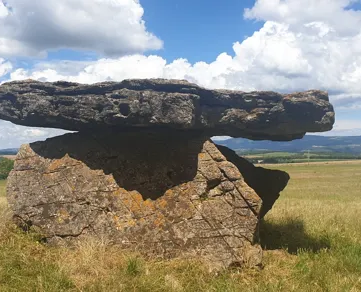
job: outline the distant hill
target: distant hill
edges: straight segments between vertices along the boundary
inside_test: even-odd
[[[231,138],[226,140],[214,141],[217,144],[228,147],[239,152],[258,152],[256,153],[265,152],[305,152],[309,151],[314,152],[347,153],[361,155],[361,136],[337,136],[329,137],[314,135],[307,135],[302,139],[285,142],[263,141],[256,141],[240,138]],[[8,149],[0,149],[0,155],[16,155],[19,149],[17,148],[12,148]]]
[[[0,155],[16,155],[19,149],[15,148],[11,148],[7,149],[0,149]]]
[[[344,137],[340,136],[334,137],[329,137],[313,135],[307,135],[302,139],[285,142],[261,141],[253,141],[241,138],[232,138],[221,141],[214,141],[216,144],[223,145],[239,152],[275,152],[279,151],[286,152],[306,152],[304,151],[320,152],[347,153],[361,155],[361,136],[350,136]]]

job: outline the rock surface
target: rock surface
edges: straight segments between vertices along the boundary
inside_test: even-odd
[[[199,256],[217,267],[223,267],[232,265],[255,266],[261,264],[262,252],[258,244],[258,226],[262,201],[255,191],[246,183],[244,174],[220,152],[213,143],[199,133],[172,130],[168,132],[130,132],[114,135],[107,133],[92,135],[80,133],[68,134],[58,137],[22,146],[17,156],[14,169],[9,176],[7,190],[9,203],[19,224],[25,226],[36,226],[48,241],[70,241],[91,235],[106,238],[126,248],[136,249],[148,256],[161,256],[166,258]],[[249,168],[246,175],[251,177],[254,169]],[[253,184],[264,184],[256,179]],[[279,183],[267,181],[270,185]],[[284,180],[279,189],[284,187]]]
[[[303,137],[306,132],[319,132],[331,130],[334,122],[334,112],[326,92],[315,90],[284,95],[273,92],[247,92],[224,90],[208,90],[186,81],[178,80],[152,79],[128,80],[120,82],[109,82],[87,85],[65,82],[44,83],[31,80],[6,83],[0,86],[0,119],[7,120],[20,125],[57,128],[74,131],[84,131],[91,132],[111,128],[119,130],[136,127],[181,129],[190,130],[202,130],[207,136],[226,135],[237,137],[243,137],[255,140],[263,139],[274,140],[290,140]]]
[[[290,177],[286,172],[278,170],[274,170],[266,169],[262,167],[256,167],[251,163],[245,159],[239,156],[232,150],[224,146],[217,145],[218,150],[224,155],[226,159],[234,164],[239,170],[242,174],[246,183],[255,190],[262,200],[262,206],[260,212],[260,217],[263,218],[271,209],[276,201],[279,197],[281,192],[286,187]]]

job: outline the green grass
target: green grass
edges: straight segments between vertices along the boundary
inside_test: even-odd
[[[231,270],[215,275],[209,272],[207,268],[196,262],[175,260],[167,261],[148,261],[136,254],[130,254],[106,243],[93,240],[86,241],[71,249],[45,246],[37,242],[32,234],[24,234],[11,225],[4,195],[5,182],[0,182],[0,291],[313,291],[361,291],[361,162],[276,165],[270,165],[266,167],[287,170],[291,176],[289,184],[272,210],[263,221],[261,227],[261,242],[264,249],[264,270]]]

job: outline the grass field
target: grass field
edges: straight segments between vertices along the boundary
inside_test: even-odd
[[[361,291],[361,162],[339,162],[335,163],[323,163],[280,165],[270,165],[266,167],[287,170],[291,176],[290,183],[273,209],[266,217],[261,227],[261,241],[265,249],[264,270],[234,270],[215,275],[208,272],[206,268],[197,263],[176,260],[159,262],[146,261],[138,256],[124,253],[116,247],[110,247],[101,242],[89,241],[73,249],[57,248],[45,246],[37,242],[35,235],[25,235],[11,225],[4,195],[4,182],[0,182],[0,251],[0,291],[354,291]]]
[[[251,161],[256,162],[263,159],[263,163],[291,163],[314,162],[340,161],[360,160],[361,156],[354,154],[331,152],[275,152],[253,153],[245,153],[239,152],[239,155],[246,158]]]

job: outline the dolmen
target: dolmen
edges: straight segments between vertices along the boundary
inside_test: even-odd
[[[223,135],[258,140],[286,141],[302,138],[306,132],[319,132],[331,130],[334,122],[334,110],[329,101],[327,92],[314,90],[289,94],[261,91],[248,92],[225,90],[209,90],[183,80],[149,79],[135,79],[118,82],[106,82],[89,85],[61,81],[52,83],[29,80],[9,82],[0,86],[0,118],[23,126],[56,128],[73,131],[61,136],[21,146],[7,184],[7,196],[16,223],[24,229],[35,228],[46,242],[57,244],[68,244],[91,237],[101,238],[126,249],[135,250],[146,256],[161,258],[195,258],[205,261],[215,268],[234,266],[250,267],[259,266],[262,260],[258,231],[261,218],[270,210],[290,179],[286,172],[256,167],[226,147],[215,145],[210,138]]]

